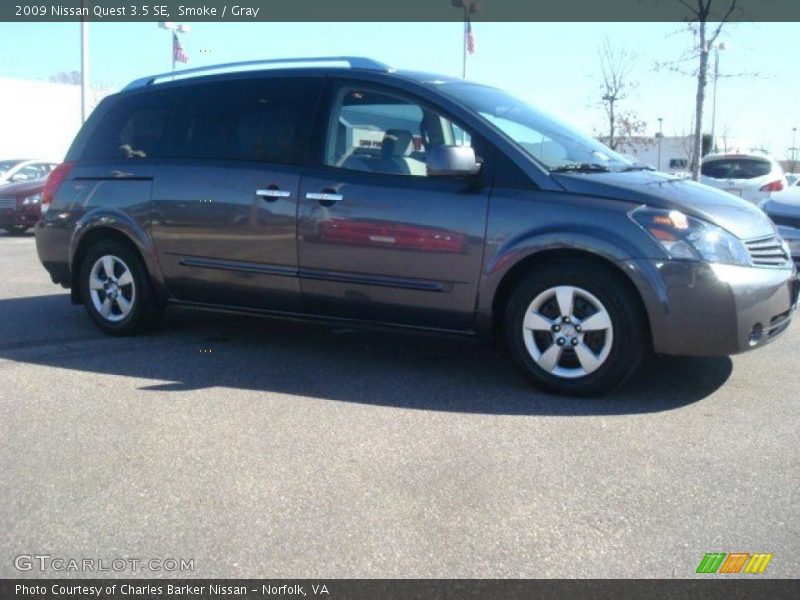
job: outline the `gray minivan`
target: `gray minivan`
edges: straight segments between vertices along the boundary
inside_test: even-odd
[[[337,57],[244,62],[147,77],[104,99],[77,136],[64,161],[49,177],[42,201],[46,211],[36,230],[37,252],[53,281],[71,289],[72,302],[83,303],[94,322],[108,334],[129,334],[146,327],[166,304],[260,315],[502,338],[521,369],[541,387],[560,394],[591,395],[610,389],[630,375],[648,352],[685,355],[726,355],[765,345],[788,328],[798,296],[798,277],[786,246],[761,210],[726,193],[640,166],[498,89],[443,76],[393,69],[367,58]]]

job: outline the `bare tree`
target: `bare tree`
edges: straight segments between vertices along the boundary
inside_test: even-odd
[[[696,62],[697,67],[691,74],[696,77],[697,83],[695,100],[693,144],[690,161],[692,179],[699,180],[700,160],[702,156],[702,138],[703,112],[708,78],[709,56],[723,29],[730,21],[736,10],[737,0],[674,0],[687,9],[689,16],[688,21],[690,31],[694,34],[695,42],[694,47],[679,60],[664,65],[672,70],[687,74],[679,68],[681,63]]]
[[[599,51],[602,80],[601,84],[602,98],[602,105],[605,111],[607,119],[607,136],[603,136],[605,142],[611,149],[616,149],[619,142],[619,132],[620,119],[618,103],[627,98],[630,91],[637,86],[630,78],[635,63],[636,55],[624,47],[613,45],[605,35],[602,39]],[[629,112],[626,119],[629,123],[637,120]]]
[[[56,83],[71,84],[75,84],[79,85],[81,81],[81,76],[79,71],[72,70],[74,71],[61,71],[56,73],[48,78],[50,82]]]

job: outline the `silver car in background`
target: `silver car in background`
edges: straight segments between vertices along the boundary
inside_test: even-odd
[[[704,157],[701,163],[701,176],[700,181],[705,184],[723,190],[756,204],[770,197],[773,193],[782,191],[788,187],[787,180],[782,167],[777,160],[763,153],[737,153],[735,154],[711,154]]]

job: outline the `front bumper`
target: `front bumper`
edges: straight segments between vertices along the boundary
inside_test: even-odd
[[[666,354],[704,356],[730,355],[760,347],[774,340],[788,328],[797,305],[800,282],[795,268],[754,268],[681,261],[658,261],[642,259],[629,261],[625,266],[641,293],[650,322],[654,352]]]
[[[18,205],[13,208],[0,208],[0,227],[24,226],[28,227],[32,227],[37,223],[41,216],[41,210],[39,205]]]

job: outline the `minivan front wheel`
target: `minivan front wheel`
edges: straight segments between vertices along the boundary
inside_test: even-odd
[[[150,323],[156,314],[146,270],[137,254],[125,244],[112,240],[97,243],[90,247],[81,264],[80,278],[82,299],[88,313],[97,326],[106,333],[117,335],[125,335],[137,332]]]
[[[613,271],[601,265],[580,261],[564,261],[548,265],[530,274],[511,295],[506,314],[506,338],[516,363],[540,387],[559,394],[585,396],[600,394],[622,383],[638,366],[646,351],[644,324],[638,305],[627,287]]]

